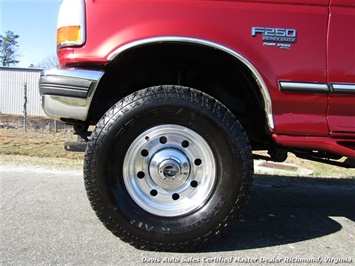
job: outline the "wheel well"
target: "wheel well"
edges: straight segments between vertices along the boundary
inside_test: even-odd
[[[209,94],[220,101],[232,111],[244,127],[250,140],[259,143],[264,142],[268,137],[268,128],[264,108],[264,102],[258,86],[252,74],[244,64],[232,56],[221,51],[200,45],[168,43],[147,45],[130,49],[117,56],[107,67],[94,96],[89,115],[89,120],[96,123],[101,117],[114,103],[133,92],[152,86],[161,85],[180,85],[194,88]]]

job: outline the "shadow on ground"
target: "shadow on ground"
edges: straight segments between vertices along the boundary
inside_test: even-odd
[[[336,216],[345,217],[355,222],[355,212],[353,206],[355,206],[355,179],[332,179],[310,178],[276,176],[256,175],[253,189],[247,209],[239,221],[231,228],[229,233],[220,239],[218,243],[208,247],[204,252],[209,252],[239,250],[254,249],[281,245],[298,242],[321,237],[335,233],[342,229],[342,226],[334,220],[330,218]]]

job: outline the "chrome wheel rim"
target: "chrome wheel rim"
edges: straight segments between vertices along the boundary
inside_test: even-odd
[[[211,149],[208,144],[198,133],[184,126],[170,124],[168,125],[162,125],[151,128],[139,135],[132,143],[128,149],[124,159],[123,178],[127,191],[131,197],[141,208],[150,213],[158,216],[171,217],[187,214],[199,208],[210,196],[216,182],[216,163]]]

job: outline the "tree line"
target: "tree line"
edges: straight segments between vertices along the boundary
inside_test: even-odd
[[[18,44],[17,39],[20,37],[12,31],[7,31],[6,30],[5,35],[0,35],[0,62],[2,66],[9,66],[12,64],[16,64],[20,62],[19,60],[16,60],[17,56],[16,51],[16,47],[18,47]]]
[[[21,37],[13,32],[13,31],[7,30],[4,35],[0,35],[0,65],[3,66],[9,66],[18,64],[20,62],[18,59],[19,56],[17,52],[17,47],[19,47],[17,39]],[[58,61],[57,57],[54,55],[46,58],[36,65],[32,64],[28,67],[33,68],[50,68],[58,66]]]

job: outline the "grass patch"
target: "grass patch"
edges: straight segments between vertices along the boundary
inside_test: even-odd
[[[74,160],[82,160],[84,157],[84,153],[74,152],[67,152],[64,148],[64,143],[67,141],[73,141],[77,140],[77,136],[73,135],[73,133],[68,131],[57,133],[45,133],[32,130],[26,132],[16,129],[0,129],[0,155],[9,155],[14,156],[19,155],[40,158],[62,158]]]

